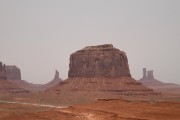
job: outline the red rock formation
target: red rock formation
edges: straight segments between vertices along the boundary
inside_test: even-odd
[[[6,69],[7,79],[12,80],[21,80],[21,72],[19,68],[15,66],[8,66],[10,65],[6,66]]]
[[[59,77],[59,73],[56,69],[54,79],[60,78]]]
[[[6,73],[5,64],[3,65],[1,61],[0,63],[0,79],[3,80],[7,79]]]
[[[85,48],[74,53],[70,56],[70,63],[69,68],[70,66],[69,73],[69,78],[82,77],[91,77],[89,78],[96,77],[103,77],[116,78],[122,76],[131,76],[130,73],[127,56],[126,56],[125,52],[119,50],[115,48],[111,45],[101,45],[97,46],[93,46],[85,47]]]
[[[138,81],[140,82],[144,85],[148,87],[153,89],[153,90],[161,92],[163,95],[165,92],[165,95],[173,96],[172,98],[174,97],[175,98],[180,96],[180,85],[172,83],[165,83],[160,81],[155,78],[154,79],[153,70],[147,71],[147,75],[145,78],[144,75],[145,71],[144,73],[145,67],[143,70],[143,77]]]
[[[0,99],[3,99],[7,97],[6,94],[13,94],[11,95],[18,93],[26,93],[30,92],[21,88],[17,85],[12,83],[7,80],[6,71],[6,66],[1,64],[3,63],[1,61],[0,63]]]
[[[146,71],[146,68],[143,68],[143,77],[138,81],[140,82],[144,85],[148,86],[151,85],[162,85],[165,83],[162,83],[162,82],[155,79],[153,74],[153,70]],[[147,77],[146,75],[147,72]]]
[[[28,91],[35,92],[44,91],[51,88],[52,87],[53,87],[63,81],[60,77],[59,79],[59,73],[56,69],[54,79],[49,82],[45,84],[38,84],[28,83],[28,82],[24,80],[12,79],[8,79],[8,81],[15,85],[19,86],[19,87],[24,89]]]
[[[151,71],[147,71],[147,79],[154,79],[153,70],[149,70]]]
[[[146,68],[143,68],[143,78],[141,79],[146,79],[147,75],[146,77]]]
[[[140,96],[157,95],[157,93],[153,92],[153,90],[144,86],[143,85],[132,78],[131,77],[127,57],[125,53],[115,48],[111,45],[101,45],[99,46],[85,47],[85,48],[74,53],[70,56],[69,73],[69,78],[60,83],[56,86],[47,91],[48,92],[52,92],[51,96],[55,93],[56,93],[62,101],[77,101],[75,102],[89,101],[93,99],[103,98],[110,99],[114,99],[119,98],[123,96]]]

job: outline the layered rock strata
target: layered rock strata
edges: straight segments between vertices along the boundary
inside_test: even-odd
[[[49,92],[56,93],[62,101],[84,102],[101,98],[110,99],[115,99],[127,96],[133,97],[136,96],[143,96],[159,95],[159,93],[157,93],[153,92],[153,90],[149,88],[144,86],[131,77],[130,71],[129,69],[128,60],[126,55],[125,52],[119,50],[113,47],[112,45],[106,44],[107,45],[91,46],[87,47],[72,54],[71,53],[70,59],[68,79],[60,83],[54,87],[48,90]]]
[[[70,56],[69,73],[69,78],[84,77],[92,78],[95,77],[102,77],[117,78],[121,76],[131,76],[130,73],[127,56],[126,56],[125,52],[119,50],[115,48],[111,45],[101,45],[97,46],[93,46],[85,47],[85,48],[74,53]]]

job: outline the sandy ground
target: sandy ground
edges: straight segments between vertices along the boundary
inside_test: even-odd
[[[0,120],[180,120],[180,102],[165,102],[151,101],[147,102],[139,101],[133,101],[133,102],[121,100],[99,100],[93,103],[77,105],[71,106],[67,108],[59,108],[44,106],[36,106],[28,104],[8,103],[0,103]]]

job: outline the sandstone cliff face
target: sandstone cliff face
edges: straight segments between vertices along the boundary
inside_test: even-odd
[[[2,64],[2,62],[0,62],[0,79],[4,79],[2,80],[7,79],[6,72],[5,65]]]
[[[131,76],[130,73],[127,56],[126,56],[125,52],[119,50],[113,47],[113,45],[107,44],[109,45],[104,45],[85,47],[85,48],[74,53],[70,56],[69,72],[68,76],[70,77],[68,78],[83,77],[90,77],[88,78],[97,77],[102,77],[115,78],[123,76]]]
[[[3,95],[7,95],[4,93],[26,93],[30,92],[21,88],[17,85],[13,83],[9,82],[11,81],[6,80],[7,78],[7,74],[6,70],[7,66],[3,65],[2,66],[2,62],[0,62],[0,95],[1,93],[0,98],[3,98],[2,94]]]
[[[21,80],[21,72],[19,68],[15,66],[6,66],[6,69],[7,79],[12,80]]]

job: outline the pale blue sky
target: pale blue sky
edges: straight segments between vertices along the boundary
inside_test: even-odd
[[[159,80],[165,82],[171,82],[180,84],[180,34],[180,0],[0,0],[0,61],[7,64],[16,65],[22,70],[22,79],[35,83],[45,83],[51,80],[54,75],[55,69],[59,69],[60,75],[63,79],[67,78],[68,72],[69,58],[70,54],[86,46],[111,43],[117,48],[126,52],[128,57],[132,77],[139,80],[142,76],[142,68],[153,69],[155,77]]]

